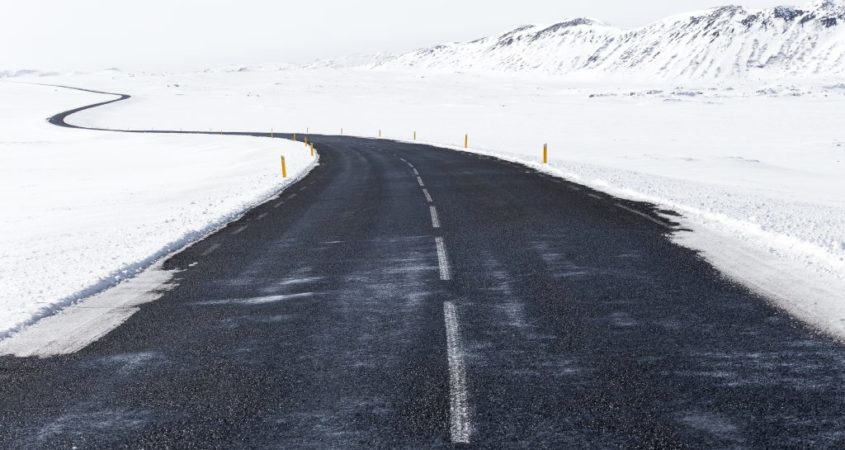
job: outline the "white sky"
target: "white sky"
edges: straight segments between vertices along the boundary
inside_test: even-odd
[[[297,63],[352,54],[404,51],[444,42],[473,39],[531,23],[549,24],[575,17],[589,17],[626,27],[639,26],[675,13],[732,3],[752,8],[768,7],[797,0],[495,0],[417,0],[412,2],[399,0],[299,0],[295,2],[262,0],[5,0],[0,18],[0,70],[31,68],[46,70],[88,70],[115,67],[130,70],[183,70],[234,64],[289,62]]]

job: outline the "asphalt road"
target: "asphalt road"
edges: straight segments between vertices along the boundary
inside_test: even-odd
[[[405,143],[347,137],[311,136],[321,154],[321,163],[307,178],[218,232],[165,261],[165,269],[177,269],[176,286],[101,339],[77,353],[45,359],[0,357],[0,448],[427,448],[456,446],[498,448],[845,448],[845,348],[805,327],[745,289],[730,282],[690,250],[676,246],[666,237],[672,228],[647,205],[623,201],[516,165],[477,155]]]

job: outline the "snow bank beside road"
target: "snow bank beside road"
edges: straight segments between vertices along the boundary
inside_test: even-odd
[[[189,135],[126,134],[60,128],[49,124],[46,118],[65,110],[106,100],[114,97],[64,89],[0,82],[0,196],[0,336],[75,299],[115,283],[160,257],[199,237],[278,191],[284,185],[279,175],[279,155],[285,153],[290,176],[302,173],[313,161],[300,143],[262,138]]]
[[[657,85],[616,85],[566,82],[549,78],[348,70],[282,70],[258,69],[247,72],[184,74],[150,77],[106,76],[99,74],[69,79],[117,90],[128,84],[147,99],[128,108],[110,107],[84,113],[76,120],[90,125],[232,129],[279,129],[337,134],[342,126],[346,134],[375,137],[381,129],[385,138],[410,140],[415,129],[420,141],[445,146],[459,146],[468,132],[472,151],[485,151],[525,162],[538,162],[543,143],[549,142],[553,170],[577,181],[619,196],[651,201],[685,214],[688,226],[720,239],[687,239],[683,242],[709,255],[722,254],[728,241],[750,249],[733,256],[754,255],[746,264],[725,264],[725,259],[710,258],[721,270],[756,287],[771,284],[753,261],[768,260],[779,275],[778,286],[790,286],[788,301],[776,300],[795,314],[845,338],[845,308],[833,307],[845,301],[845,169],[845,133],[841,125],[841,111],[845,109],[845,93],[834,80],[814,85],[780,81],[767,84]],[[229,110],[239,111],[236,116],[218,113]]]

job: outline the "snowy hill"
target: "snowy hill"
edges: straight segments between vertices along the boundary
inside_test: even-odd
[[[731,77],[834,76],[845,74],[845,0],[822,0],[801,8],[782,7],[752,11],[735,5],[673,16],[638,29],[624,30],[589,19],[575,19],[549,26],[524,26],[499,36],[423,49],[382,61],[373,66],[392,69],[413,68],[507,72],[538,72],[547,74],[591,77],[656,77],[670,79],[714,79]]]

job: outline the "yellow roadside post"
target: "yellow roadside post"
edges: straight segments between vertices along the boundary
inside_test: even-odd
[[[464,144],[464,148],[467,149],[468,149],[468,134],[465,134]]]
[[[548,164],[548,144],[544,144],[543,151],[543,162],[544,164]]]
[[[312,143],[310,147],[311,152],[311,156],[313,159],[315,152],[315,147]]]
[[[415,130],[413,133],[413,140],[416,141],[417,139],[417,133]]]
[[[296,141],[297,139],[297,135],[295,132],[293,135],[293,140]]]
[[[274,129],[272,128],[271,127],[270,138],[274,138]]]
[[[285,157],[283,156],[281,156],[281,169],[282,177],[285,178],[287,177],[286,168]]]

